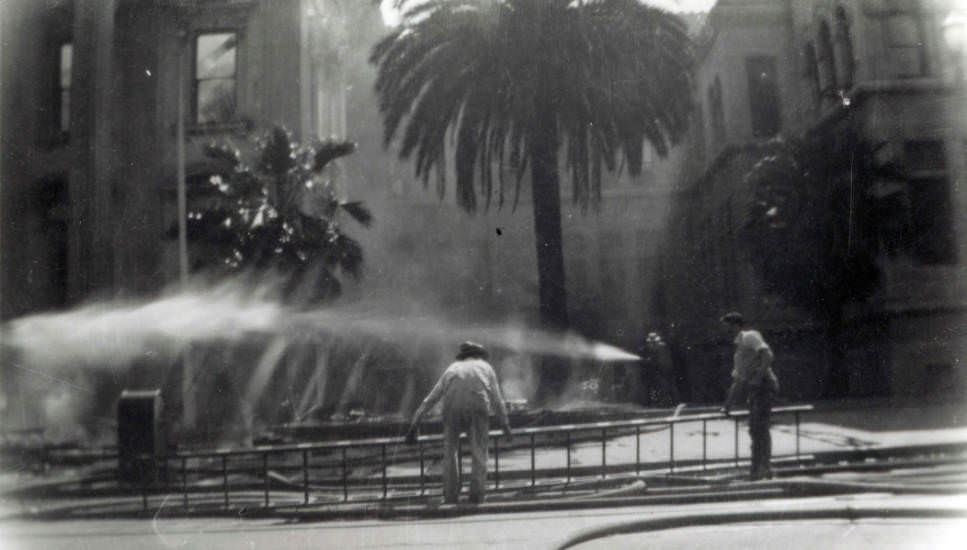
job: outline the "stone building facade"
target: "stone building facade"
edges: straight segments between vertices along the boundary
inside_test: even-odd
[[[963,51],[953,51],[944,38],[945,24],[960,7],[957,2],[942,0],[773,1],[720,0],[711,12],[701,38],[701,57],[696,93],[703,106],[685,156],[696,159],[682,177],[664,249],[662,293],[668,303],[666,323],[673,326],[692,381],[703,380],[694,388],[701,400],[720,399],[728,382],[729,348],[720,341],[715,319],[726,310],[742,310],[778,349],[778,365],[789,399],[821,396],[830,366],[823,351],[825,334],[815,319],[763,290],[744,255],[740,234],[754,192],[742,178],[765,153],[761,145],[777,136],[792,136],[850,125],[868,141],[880,145],[878,161],[896,166],[907,176],[901,181],[881,181],[876,188],[899,198],[906,235],[902,247],[883,242],[884,251],[876,260],[883,277],[875,295],[847,308],[845,359],[849,371],[849,395],[885,394],[919,396],[961,392],[965,387],[967,292],[964,264],[967,195],[963,191],[965,141]]]

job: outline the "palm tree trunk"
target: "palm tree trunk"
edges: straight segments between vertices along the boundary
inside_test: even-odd
[[[537,255],[540,313],[541,322],[544,329],[559,332],[566,330],[568,325],[564,268],[561,216],[560,180],[557,161],[558,145],[558,136],[555,119],[546,102],[539,102],[539,113],[530,145],[532,180],[532,192]],[[569,360],[545,356],[540,362],[540,385],[537,399],[544,403],[560,397],[570,376]]]

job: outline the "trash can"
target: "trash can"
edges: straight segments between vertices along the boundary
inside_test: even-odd
[[[117,409],[117,422],[118,476],[120,481],[141,485],[155,483],[159,478],[159,462],[154,459],[165,454],[165,433],[162,421],[163,404],[160,390],[122,390]]]

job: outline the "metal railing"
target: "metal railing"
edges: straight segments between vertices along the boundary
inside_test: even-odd
[[[148,509],[150,496],[179,494],[183,505],[187,510],[194,495],[220,496],[222,506],[227,509],[242,496],[252,506],[254,493],[261,493],[261,504],[266,507],[273,506],[273,490],[281,500],[274,505],[309,505],[313,494],[317,503],[361,502],[426,496],[431,485],[438,486],[440,476],[427,474],[427,460],[441,457],[443,435],[421,435],[415,445],[406,445],[402,437],[376,438],[183,453],[166,456],[144,456],[136,458],[146,469],[157,473],[155,481],[144,475],[139,487],[144,509]],[[718,413],[522,428],[513,431],[513,441],[501,443],[505,437],[499,429],[489,432],[492,466],[487,476],[494,490],[505,488],[533,489],[539,485],[538,478],[568,485],[580,478],[605,478],[610,474],[651,472],[672,474],[683,469],[706,470],[710,464],[739,466],[743,457],[739,447],[740,421],[748,416],[748,411],[735,411],[728,416]],[[711,458],[708,447],[708,422],[733,420],[733,456]],[[701,424],[702,450],[700,459],[676,457],[676,425]],[[667,460],[641,461],[641,434],[668,429]],[[793,416],[795,441],[794,459],[801,459],[800,428],[801,414],[814,410],[810,404],[772,408],[772,417]],[[608,462],[609,442],[633,435],[635,444],[633,460]],[[600,445],[600,464],[575,465],[572,454],[577,446]],[[538,448],[559,447],[564,456],[564,466],[538,468]],[[502,452],[505,457],[512,453],[524,453],[523,460],[529,459],[529,468],[501,469]],[[418,474],[389,474],[393,465],[406,465],[418,470]],[[461,445],[459,465],[462,469],[464,452]]]

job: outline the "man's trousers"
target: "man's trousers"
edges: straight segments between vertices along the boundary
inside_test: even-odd
[[[772,477],[770,462],[771,458],[771,450],[770,417],[773,398],[773,392],[768,384],[764,383],[757,387],[750,388],[748,399],[749,411],[749,430],[751,441],[751,479],[755,480]]]
[[[443,480],[444,490],[444,501],[448,503],[456,503],[461,487],[458,450],[460,433],[465,431],[468,436],[471,458],[470,502],[483,502],[486,490],[488,447],[489,416],[486,410],[457,409],[443,412],[444,431]]]

